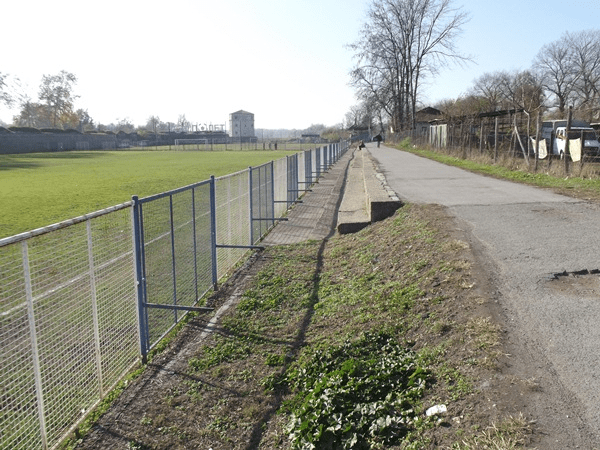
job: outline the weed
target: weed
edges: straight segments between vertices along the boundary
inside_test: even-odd
[[[346,341],[343,345],[325,350],[317,350],[303,363],[295,367],[287,376],[297,395],[289,402],[291,417],[288,428],[293,448],[303,448],[307,446],[349,448],[358,445],[386,444],[401,441],[415,421],[414,402],[423,395],[427,371],[416,363],[415,355],[398,344],[393,337],[385,334],[366,333],[354,342]]]
[[[499,326],[492,322],[490,318],[474,317],[468,321],[466,328],[467,334],[473,341],[476,348],[483,349],[490,349],[499,345]]]
[[[127,444],[127,449],[130,450],[145,450],[151,448],[149,447],[136,441],[129,441]]]
[[[153,421],[152,418],[146,416],[146,414],[145,413],[140,421],[140,423],[143,425],[152,425]]]
[[[455,401],[471,393],[473,390],[472,382],[457,368],[443,362],[435,371],[435,376],[446,384],[446,387],[451,400]]]
[[[232,339],[218,343],[215,347],[203,346],[201,350],[202,356],[200,357],[191,358],[189,362],[190,367],[197,372],[201,372],[207,369],[218,365],[224,362],[233,360],[244,359],[252,353],[251,347],[246,343],[236,341]]]
[[[270,366],[282,366],[285,362],[285,355],[268,354],[265,359],[265,363]]]
[[[453,450],[497,449],[507,450],[519,448],[526,444],[527,436],[531,434],[530,423],[521,415],[515,417],[510,416],[497,424],[493,424],[475,435],[463,440],[459,443],[455,443],[452,447]]]

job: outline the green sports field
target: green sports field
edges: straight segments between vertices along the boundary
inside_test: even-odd
[[[202,152],[136,151],[80,151],[73,152],[0,155],[0,238],[27,231],[131,200],[132,195],[143,197],[208,179],[211,175],[220,176],[232,173],[295,153],[291,151],[224,151]]]

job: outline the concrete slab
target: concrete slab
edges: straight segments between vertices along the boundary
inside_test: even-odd
[[[315,185],[311,186],[311,191],[304,194],[301,199],[301,203],[296,204],[287,215],[288,221],[278,223],[273,229],[263,240],[260,244],[266,246],[292,244],[312,240],[320,240],[330,237],[335,233],[338,211],[342,200],[345,181],[349,164],[353,153],[349,150],[341,157],[339,161],[324,174]]]
[[[337,225],[338,232],[342,234],[357,232],[370,224],[371,220],[368,208],[368,198],[365,183],[363,150],[356,149],[350,162],[344,190],[344,195],[339,209]]]
[[[367,149],[356,149],[350,163],[343,198],[339,212],[337,229],[340,234],[357,232],[372,223],[390,217],[397,209],[401,207],[402,203],[392,190],[385,184],[385,177],[379,173],[373,159]]]

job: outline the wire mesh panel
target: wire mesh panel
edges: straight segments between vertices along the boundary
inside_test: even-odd
[[[298,169],[297,173],[299,188],[300,190],[304,190],[309,189],[310,185],[307,182],[310,180],[307,180],[305,167],[307,162],[306,161],[306,152],[302,152],[297,154],[298,162]]]
[[[306,189],[313,184],[313,175],[314,171],[313,166],[312,150],[308,150],[304,152],[304,176],[306,184],[304,185]]]
[[[315,158],[315,174],[317,179],[320,178],[321,174],[322,162],[321,153],[321,149],[322,148],[318,147],[314,150]]]
[[[171,202],[170,197],[162,197],[142,205],[142,218],[143,228],[142,232],[144,245],[144,273],[146,296],[146,301],[155,304],[173,304],[173,270],[171,230]],[[152,347],[157,341],[177,320],[176,312],[172,310],[160,309],[154,309],[150,311],[146,310],[149,334],[147,338]]]
[[[256,243],[267,233],[270,228],[274,226],[273,193],[273,189],[272,172],[273,164],[269,163],[259,167],[251,168],[251,180],[252,232],[252,244]]]
[[[298,169],[298,155],[294,154],[287,157],[287,168],[288,176],[287,178],[288,182],[287,186],[288,196],[288,201],[289,205],[293,204],[297,200],[299,196]]]
[[[194,241],[196,257],[195,262],[196,282],[197,298],[199,298],[207,292],[213,287],[213,279],[212,274],[213,264],[216,264],[212,257],[211,220],[211,200],[210,185],[206,184],[201,187],[194,190],[194,200],[195,230]]]
[[[121,212],[101,216],[89,222],[92,241],[94,276],[100,361],[102,378],[102,395],[106,394],[120,379],[139,355],[138,340],[138,325],[136,317],[137,312],[134,278],[134,267],[132,247],[132,235],[131,212],[129,208]]]
[[[152,305],[194,306],[198,301],[212,286],[211,229],[210,204],[210,186],[209,181],[196,185],[140,200],[142,205],[143,267],[145,282],[145,302]],[[150,307],[146,312],[149,344],[152,348],[185,314],[175,309]]]
[[[247,246],[251,244],[250,231],[249,171],[248,170],[215,179],[216,201],[216,221],[217,225],[216,234],[217,244],[232,246]],[[248,250],[244,248],[219,248],[217,256],[218,266],[218,279],[225,275],[243,256]]]
[[[290,205],[287,203],[287,163],[286,158],[281,158],[273,162],[274,167],[273,168],[274,173],[273,177],[274,189],[273,188],[274,196],[274,203],[275,201],[274,209],[275,217],[281,217]]]
[[[26,299],[26,288],[23,274],[22,247],[20,243],[0,248],[0,310],[0,365],[1,406],[0,415],[0,449],[17,449],[42,448],[42,443],[36,394],[31,340]]]
[[[102,397],[119,376],[137,359],[137,348],[134,280],[133,273],[131,215],[130,207],[108,214],[103,214],[48,232],[43,232],[0,246],[0,348],[0,383],[2,387],[0,448],[40,448],[57,444],[69,431]],[[119,273],[119,280],[108,282],[105,277],[107,273]],[[118,355],[113,354],[116,347],[120,350]]]
[[[198,293],[196,281],[196,256],[194,246],[195,232],[194,228],[195,220],[193,208],[195,203],[192,197],[193,191],[189,190],[172,196],[173,220],[173,230],[172,243],[174,264],[174,293],[173,298],[176,304],[190,306],[194,305],[198,299]]]
[[[59,439],[68,429],[99,396],[100,386],[97,374],[97,357],[94,339],[94,311],[87,250],[86,223],[81,223],[71,227],[41,236],[29,245],[29,262],[31,269],[33,304],[43,390],[45,418],[49,442],[53,442]],[[68,275],[64,281],[61,275]],[[61,283],[60,289],[54,288]]]

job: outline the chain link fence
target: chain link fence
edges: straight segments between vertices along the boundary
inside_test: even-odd
[[[191,310],[205,309],[197,304],[269,231],[318,176],[341,157],[349,145],[343,142],[318,149],[306,151],[261,166],[142,199],[134,197],[132,201],[44,228],[0,240],[0,450],[55,448],[139,360],[145,361],[147,353]]]

